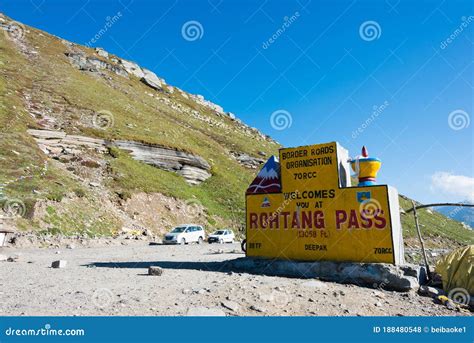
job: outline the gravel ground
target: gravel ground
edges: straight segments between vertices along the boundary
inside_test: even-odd
[[[213,315],[246,316],[264,315],[279,316],[371,316],[375,315],[412,316],[469,315],[469,313],[454,311],[435,303],[431,298],[421,297],[414,293],[399,293],[320,281],[237,273],[225,267],[221,262],[241,257],[239,244],[211,245],[207,244],[179,246],[151,245],[143,241],[131,241],[124,245],[93,247],[79,247],[71,249],[33,248],[0,248],[0,252],[4,257],[17,256],[14,262],[0,261],[0,315],[45,315],[88,316],[95,315],[152,316]],[[161,276],[147,276],[149,266],[161,266],[164,270]],[[50,267],[52,262],[59,259],[68,261],[65,269],[54,269]]]

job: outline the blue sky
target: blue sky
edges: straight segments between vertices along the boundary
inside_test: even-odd
[[[192,93],[201,94],[277,140],[285,146],[293,146],[338,141],[354,156],[360,154],[360,149],[365,143],[371,154],[384,160],[378,182],[392,184],[402,193],[424,202],[474,200],[474,141],[473,104],[474,10],[472,1],[318,1],[314,0],[282,1],[217,0],[189,1],[146,1],[132,0],[110,1],[90,1],[0,0],[0,11],[17,20],[77,43],[86,44],[104,27],[109,19],[120,14],[120,18],[93,44],[153,70],[169,83]],[[197,21],[198,37],[183,35],[183,24]],[[290,121],[272,122],[272,114],[278,115]]]

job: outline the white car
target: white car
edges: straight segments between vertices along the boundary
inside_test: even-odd
[[[163,242],[165,244],[179,244],[183,245],[187,243],[197,242],[199,244],[203,243],[205,239],[205,232],[203,227],[199,225],[191,224],[186,224],[175,227],[172,231],[165,235]]]
[[[235,239],[235,236],[232,230],[224,229],[220,230],[216,230],[213,234],[209,235],[208,241],[210,244],[215,242],[218,243],[233,243]]]

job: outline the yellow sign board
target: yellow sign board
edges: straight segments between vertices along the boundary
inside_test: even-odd
[[[252,256],[311,261],[316,260],[399,263],[404,259],[400,253],[401,239],[398,208],[398,197],[395,190],[387,186],[353,187],[345,187],[350,180],[341,181],[341,177],[348,169],[347,158],[342,148],[336,143],[325,144],[280,150],[280,169],[281,191],[276,193],[247,194],[246,200],[247,204],[247,255]],[[263,167],[258,184],[265,184],[264,175],[272,175],[269,167]]]
[[[281,181],[283,186],[288,191],[294,191],[308,189],[313,189],[336,188],[338,185],[337,145],[335,142],[333,143],[300,147],[296,148],[280,149],[279,155],[279,159],[281,167]]]

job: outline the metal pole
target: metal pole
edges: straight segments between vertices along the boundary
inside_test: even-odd
[[[437,203],[433,204],[430,204],[414,206],[414,208],[407,210],[406,213],[408,213],[414,210],[415,209],[419,209],[433,207],[447,206],[452,207],[474,207],[474,204],[453,203],[452,203]]]
[[[425,264],[427,271],[428,279],[430,280],[432,279],[430,270],[426,253],[423,240],[422,238],[418,220],[417,212],[415,203],[412,199],[413,210],[414,214],[415,222],[416,227],[418,236],[420,242],[423,255]]]

